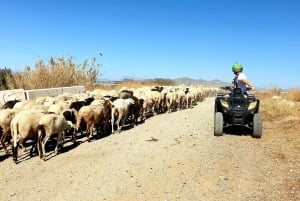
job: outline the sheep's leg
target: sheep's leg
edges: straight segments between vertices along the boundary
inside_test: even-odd
[[[6,133],[5,131],[1,137],[1,141],[0,139],[1,143],[1,144],[6,154],[8,154],[8,151],[5,145],[5,143],[6,139],[10,132],[8,130]]]
[[[46,160],[46,154],[45,147],[46,143],[50,137],[51,136],[47,136],[47,134],[43,140],[42,145],[42,159],[45,160]]]
[[[95,124],[96,125],[97,124],[93,123],[92,124],[90,127],[90,135],[88,136],[92,137],[94,135],[94,131],[96,128]]]
[[[43,137],[39,136],[37,141],[37,145],[38,149],[39,157],[42,158],[42,138]]]
[[[107,119],[104,119],[103,124],[103,126],[101,127],[104,134],[106,134],[106,133],[108,129],[108,123]]]
[[[125,122],[128,117],[128,113],[127,113],[123,116],[122,120],[122,124],[119,128],[118,126],[118,131],[121,132],[121,130],[124,126]],[[121,118],[120,117],[118,122],[120,122]],[[118,123],[118,125],[119,125],[119,124]]]
[[[112,113],[111,117],[111,121],[112,133],[114,133],[114,114]]]
[[[24,150],[25,153],[27,151],[27,147],[25,147],[24,143],[23,145],[24,139],[24,137],[23,139],[20,135],[18,141],[18,142],[21,149],[25,149]]]
[[[120,126],[120,122],[122,117],[121,116],[120,114],[119,116],[116,123],[117,125],[117,129],[120,134],[120,130],[121,131],[123,124],[124,126],[125,118],[122,119],[122,126]]]
[[[77,138],[76,133],[76,129],[75,128],[71,128],[72,135],[71,133],[72,137],[72,138],[74,145],[76,142],[76,136]]]
[[[34,152],[36,152],[37,146],[36,148],[37,144],[37,140],[39,139],[34,139],[34,141],[29,152],[30,156],[31,157],[32,157]]]
[[[13,160],[16,164],[17,162],[18,150],[18,146],[19,144],[17,139],[15,138],[13,141],[13,145],[12,149],[13,153]]]
[[[62,136],[63,134],[62,133],[58,133],[56,146],[55,149],[55,154],[59,153],[58,152],[58,148],[60,144],[64,144],[62,142]]]
[[[62,137],[61,140],[63,144],[65,141],[65,134],[67,133],[67,129],[65,129],[62,133]]]
[[[90,142],[90,138],[92,131],[92,125],[88,125],[87,123],[87,126],[86,135],[88,142]]]

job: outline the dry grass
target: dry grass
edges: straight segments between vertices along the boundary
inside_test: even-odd
[[[263,92],[259,92],[257,95],[261,102],[260,112],[265,120],[268,121],[278,121],[286,123],[292,123],[290,122],[299,123],[300,111],[300,90],[294,89],[287,92],[283,92],[277,89],[271,89]]]
[[[296,102],[300,102],[300,90],[298,89],[291,89],[285,96],[286,99],[292,101]]]
[[[270,161],[275,161],[277,170],[281,170],[282,174],[277,176],[282,178],[282,186],[277,190],[284,192],[281,196],[282,200],[299,200],[300,183],[299,174],[300,140],[299,136],[300,124],[300,90],[294,89],[284,92],[278,89],[271,89],[266,91],[257,93],[257,97],[261,100],[260,114],[261,113],[263,121],[263,137],[260,143],[267,148],[265,154],[269,157]]]
[[[100,65],[96,63],[96,59],[94,57],[90,65],[86,59],[83,64],[79,65],[75,65],[71,56],[69,59],[60,58],[56,60],[53,58],[50,59],[48,64],[41,60],[37,62],[34,69],[32,69],[29,67],[25,67],[24,72],[17,72],[11,76],[6,76],[7,84],[9,89],[22,88],[26,90],[31,89],[49,88],[56,87],[62,87],[78,85],[83,85],[89,87],[93,85],[96,81]]]

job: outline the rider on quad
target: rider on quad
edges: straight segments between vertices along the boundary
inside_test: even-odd
[[[221,136],[223,133],[223,128],[231,126],[242,126],[250,128],[253,132],[252,135],[256,138],[260,138],[262,134],[262,122],[261,117],[259,113],[259,109],[260,101],[256,98],[254,94],[248,94],[247,90],[255,89],[254,87],[248,80],[243,72],[243,66],[237,62],[232,65],[232,71],[234,72],[235,76],[232,83],[234,85],[232,86],[221,87],[221,89],[230,91],[230,94],[226,94],[222,92],[218,93],[215,102],[214,132],[214,136]]]
[[[247,87],[248,87],[253,90],[255,89],[254,85],[250,83],[246,76],[243,72],[243,67],[239,62],[235,62],[232,67],[232,70],[235,75],[234,79],[233,77],[233,82],[232,82],[234,90],[235,88],[239,88],[241,89],[243,94],[247,95]]]

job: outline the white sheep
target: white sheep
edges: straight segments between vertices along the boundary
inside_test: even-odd
[[[49,106],[48,111],[48,113],[52,113],[56,114],[60,115],[58,114],[63,114],[61,113],[69,108],[69,105],[65,103],[60,103],[58,104],[54,104]]]
[[[36,139],[37,139],[38,135],[38,131],[39,121],[40,118],[43,114],[39,112],[35,111],[22,111],[15,115],[11,122],[11,130],[12,140],[13,146],[12,144],[13,156],[13,160],[16,164],[17,162],[18,150],[18,146],[23,144],[23,143],[25,139],[30,137]]]
[[[15,109],[24,110],[40,110],[38,111],[46,113],[48,110],[49,106],[44,106],[46,105],[39,104],[34,101],[30,100],[24,100],[26,101],[22,101],[15,104],[13,108]]]
[[[55,149],[55,154],[57,154],[59,144],[62,144],[63,147],[63,137],[64,133],[66,130],[70,130],[73,126],[72,122],[65,120],[64,116],[63,115],[51,114],[45,114],[40,117],[38,124],[38,145],[39,155],[41,159],[46,160],[46,154],[45,147],[46,143],[53,134],[57,134],[57,141]]]
[[[169,91],[166,95],[166,102],[168,114],[169,113],[173,111],[176,111],[176,109],[178,102],[177,104],[178,94],[176,92],[172,91],[170,93]]]
[[[131,98],[127,98],[129,99],[117,99],[113,101],[111,111],[111,121],[112,133],[114,133],[114,131],[115,115],[117,118],[116,123],[118,132],[120,132],[124,125],[128,115],[130,105],[134,104],[134,100]],[[120,122],[122,119],[122,124],[120,127]]]
[[[6,154],[8,151],[5,145],[6,140],[9,135],[10,135],[11,131],[10,125],[11,121],[13,118],[19,111],[18,109],[4,109],[0,110],[0,128],[2,129],[1,144]]]

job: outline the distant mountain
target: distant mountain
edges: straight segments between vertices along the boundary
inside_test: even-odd
[[[189,85],[200,85],[212,87],[218,87],[231,85],[230,83],[226,82],[216,79],[208,81],[209,80],[199,79],[193,79],[185,77],[181,78],[179,78],[172,80],[178,85],[182,85],[180,84]]]
[[[197,86],[201,85],[211,87],[218,87],[231,85],[231,83],[222,81],[217,79],[211,80],[198,79],[194,79],[186,77],[178,78],[174,79],[160,78],[149,79],[145,79],[134,77],[127,76],[120,80],[101,79],[97,82],[104,83],[119,83],[119,82],[131,80],[132,81],[144,81],[144,82],[164,79],[169,81],[175,83],[175,85],[193,85]]]

